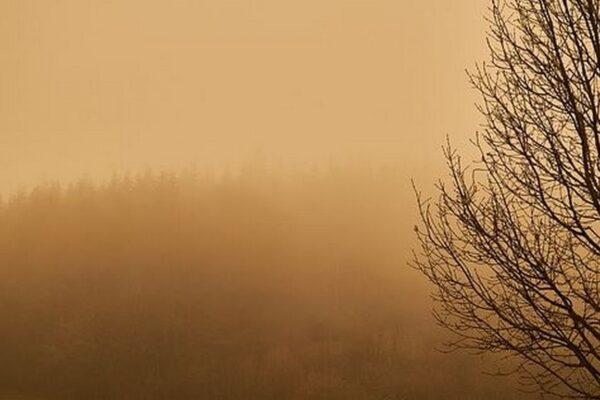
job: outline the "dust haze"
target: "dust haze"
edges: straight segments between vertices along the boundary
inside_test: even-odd
[[[432,321],[427,284],[407,266],[414,245],[415,203],[410,178],[430,186],[444,171],[440,148],[448,134],[461,145],[478,127],[479,120],[464,70],[485,58],[485,1],[371,1],[179,0],[79,1],[3,0],[0,4],[0,185],[3,198],[0,214],[0,398],[49,399],[525,399],[512,381],[480,374],[483,367],[493,369],[497,360],[440,354],[435,349],[445,338]]]
[[[72,180],[86,176],[103,178],[124,170],[140,171],[147,168],[176,169],[193,165],[216,168],[236,164],[259,153],[272,160],[294,165],[353,160],[400,164],[413,178],[439,164],[439,147],[447,133],[457,139],[471,133],[478,125],[473,96],[463,71],[485,56],[484,21],[485,2],[472,0],[423,2],[382,0],[374,1],[311,0],[299,2],[266,0],[253,1],[179,0],[77,1],[3,0],[0,4],[0,132],[0,179],[2,187],[11,190],[46,179]]]

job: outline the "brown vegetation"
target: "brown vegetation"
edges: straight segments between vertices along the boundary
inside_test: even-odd
[[[3,203],[0,216],[0,397],[19,399],[515,399],[520,397],[509,385],[482,377],[474,363],[458,357],[440,357],[431,347],[441,338],[430,324],[420,284],[405,266],[410,230],[406,229],[411,200],[395,172],[351,169],[295,173],[277,177],[260,168],[250,168],[241,173],[217,178],[189,172],[178,175],[164,174],[117,178],[101,187],[84,182],[62,189],[49,183]]]

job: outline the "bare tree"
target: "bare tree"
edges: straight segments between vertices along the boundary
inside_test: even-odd
[[[482,158],[469,166],[463,166],[459,155],[449,145],[445,150],[450,172],[448,180],[439,184],[439,198],[432,201],[418,195],[422,224],[417,230],[422,250],[415,256],[415,264],[435,286],[436,319],[457,335],[451,347],[502,353],[517,360],[518,367],[513,372],[520,374],[525,383],[545,394],[572,399],[600,399],[600,20],[600,0],[494,0],[490,12],[488,41],[492,59],[469,76],[483,98],[480,109],[487,122],[474,142]]]

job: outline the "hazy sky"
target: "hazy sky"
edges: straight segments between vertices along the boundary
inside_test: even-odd
[[[368,159],[378,162],[399,162],[409,174],[440,162],[439,147],[447,133],[459,141],[472,134],[477,125],[473,93],[463,71],[485,56],[484,19],[486,0],[299,0],[0,0],[0,187],[5,189],[47,178],[72,179],[86,174],[95,176],[123,170],[230,164],[257,154],[292,164],[333,160]]]

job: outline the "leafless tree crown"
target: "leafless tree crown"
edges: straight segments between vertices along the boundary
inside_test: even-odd
[[[414,263],[434,284],[438,321],[457,335],[451,346],[487,352],[501,352],[517,360],[516,372],[534,389],[553,396],[577,399],[600,399],[600,40],[600,0],[494,0],[490,10],[490,28],[488,37],[491,59],[470,74],[471,81],[482,96],[480,108],[486,122],[475,142],[482,158],[468,167],[463,165],[458,154],[448,146],[445,153],[450,171],[449,181],[439,183],[439,197],[432,201],[419,197],[422,224],[417,230],[421,246]]]

